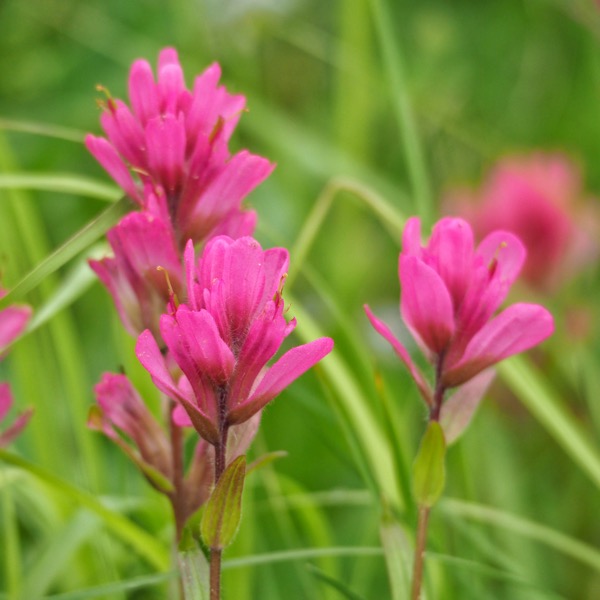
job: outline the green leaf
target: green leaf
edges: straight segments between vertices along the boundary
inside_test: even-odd
[[[587,476],[600,488],[600,452],[597,444],[590,437],[589,433],[582,427],[565,405],[564,401],[557,395],[548,382],[533,366],[526,356],[515,356],[498,364],[498,370],[503,380],[518,397],[540,423]]]
[[[342,596],[348,600],[364,600],[363,596],[358,595],[353,591],[343,582],[325,573],[324,571],[313,565],[308,564],[307,569],[318,579],[330,587],[339,592]]]
[[[270,464],[277,459],[287,457],[288,453],[282,450],[267,453],[262,455],[255,460],[247,467],[246,471],[246,475],[253,471],[264,467]]]
[[[0,299],[0,308],[4,308],[17,300],[21,299],[47,277],[59,269],[71,259],[98,239],[127,212],[131,209],[131,202],[128,197],[124,197],[108,208],[74,235],[34,268],[5,296]]]
[[[431,507],[437,502],[443,491],[445,483],[445,463],[446,445],[442,428],[437,421],[430,421],[422,440],[421,445],[413,466],[413,490],[415,498],[420,506]]]
[[[0,173],[0,189],[25,189],[46,191],[64,193],[94,198],[112,203],[118,200],[122,193],[118,187],[83,176],[72,174],[21,173]]]
[[[383,515],[380,527],[380,535],[390,584],[391,600],[402,600],[408,597],[410,588],[411,558],[411,549],[405,532],[400,524],[389,512]]]
[[[180,575],[184,591],[183,597],[187,600],[208,600],[209,596],[209,584],[210,578],[208,561],[197,543],[190,537],[185,545],[185,549],[178,552],[178,560]]]
[[[245,476],[246,464],[246,457],[242,455],[235,459],[222,474],[206,506],[201,523],[201,534],[205,544],[212,549],[223,549],[231,543],[238,529],[241,517],[241,501]]]

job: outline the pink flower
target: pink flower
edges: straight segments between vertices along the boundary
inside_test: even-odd
[[[3,448],[12,442],[27,424],[33,413],[33,409],[27,409],[18,416],[10,427],[0,433],[0,448]],[[13,403],[13,400],[9,384],[7,383],[0,383],[0,422],[6,417]]]
[[[130,334],[137,335],[146,328],[158,333],[158,319],[165,309],[170,296],[169,281],[173,292],[180,295],[183,290],[183,269],[170,224],[146,212],[128,214],[119,223],[108,232],[107,236],[115,257],[106,257],[99,261],[91,260],[90,265],[112,295],[123,324]]]
[[[435,225],[428,246],[422,247],[420,237],[420,220],[412,217],[406,224],[403,236],[403,246],[399,261],[399,272],[401,287],[401,315],[408,328],[435,367],[437,384],[446,389],[463,384],[487,368],[503,359],[537,345],[554,331],[553,318],[544,307],[533,304],[513,304],[494,317],[525,261],[525,249],[516,236],[503,230],[490,233],[475,249],[472,230],[467,222],[457,218],[443,218]],[[431,405],[432,393],[406,350],[385,325],[365,306],[371,324],[392,346],[410,370],[425,400]]]
[[[214,454],[205,440],[199,439],[180,489],[177,488],[174,472],[173,448],[166,432],[149,410],[126,376],[118,374],[104,373],[101,380],[94,388],[98,409],[90,413],[88,427],[101,431],[121,448],[145,476],[151,485],[185,508],[181,516],[185,522],[209,497],[214,480]],[[232,429],[227,450],[227,463],[246,451],[256,433],[261,413],[249,421]],[[178,419],[174,426],[192,426],[186,416]],[[183,494],[182,498],[176,498],[177,494]],[[126,439],[133,441],[133,447]]]
[[[6,349],[24,330],[31,316],[31,308],[27,306],[20,306],[14,305],[0,310],[0,357]],[[0,298],[4,296],[6,292],[0,289]]]
[[[108,98],[100,121],[108,139],[87,135],[86,142],[88,149],[131,198],[161,218],[168,214],[179,239],[200,241],[215,233],[231,233],[222,227],[228,224],[245,235],[253,233],[255,214],[241,210],[242,200],[269,175],[274,166],[268,161],[245,150],[231,156],[227,147],[229,139],[245,106],[245,97],[231,94],[219,85],[220,67],[215,63],[198,76],[191,91],[186,88],[181,67],[175,49],[167,48],[160,52],[156,82],[150,66],[144,59],[133,62],[129,79],[129,94],[132,109],[121,101]]]
[[[515,156],[500,161],[490,174],[479,192],[473,193],[456,192],[449,197],[450,210],[457,210],[472,223],[477,237],[481,239],[493,230],[502,229],[517,234],[527,249],[527,256],[522,275],[531,285],[544,290],[551,289],[592,259],[598,256],[598,243],[594,241],[598,234],[600,219],[598,214],[592,214],[579,204],[583,197],[582,180],[578,169],[565,157],[558,154],[545,154],[540,153],[527,156]]]
[[[288,262],[288,252],[281,247],[263,251],[257,241],[249,237],[234,240],[224,235],[210,240],[196,265],[192,243],[188,243],[185,254],[187,278],[188,301],[160,318],[160,330],[170,355],[184,375],[179,381],[173,376],[150,331],[146,331],[138,338],[137,355],[159,389],[182,405],[197,431],[213,445],[219,444],[228,427],[245,422],[258,412],[287,386],[331,351],[334,342],[328,338],[322,338],[288,351],[270,367],[266,367],[296,323],[286,321],[281,293]]]
[[[27,306],[10,306],[0,311],[0,359],[6,349],[24,330],[31,316],[31,308]],[[11,426],[0,434],[0,448],[8,445],[21,431],[25,427],[32,415],[33,411],[29,409],[19,415]],[[8,383],[0,383],[0,422],[4,419],[8,413],[13,403],[13,397]],[[7,293],[3,290],[0,290],[0,297],[2,297]]]

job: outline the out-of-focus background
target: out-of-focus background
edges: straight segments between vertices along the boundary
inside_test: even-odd
[[[526,360],[536,379],[512,371],[497,380],[470,428],[449,453],[447,497],[500,510],[488,520],[469,517],[450,501],[432,516],[428,581],[435,598],[590,599],[600,597],[600,559],[586,550],[569,552],[561,534],[592,547],[600,545],[600,374],[598,247],[600,226],[600,11],[588,0],[410,1],[210,0],[139,1],[3,0],[0,7],[0,267],[2,287],[10,287],[108,205],[79,191],[85,180],[111,188],[112,182],[81,144],[84,132],[100,133],[97,83],[125,100],[130,62],[143,56],[154,65],[160,48],[176,46],[189,84],[209,63],[219,61],[228,90],[247,95],[248,109],[231,141],[234,149],[245,147],[278,163],[275,172],[248,200],[260,215],[257,236],[264,245],[287,245],[302,264],[288,291],[301,335],[333,335],[340,368],[332,378],[318,370],[307,375],[267,409],[251,455],[283,449],[289,454],[249,478],[241,531],[227,558],[273,553],[279,558],[224,571],[226,598],[391,598],[385,558],[394,560],[388,539],[402,545],[411,535],[414,508],[376,494],[390,459],[397,480],[406,483],[426,415],[405,369],[369,327],[361,305],[367,302],[399,332],[397,260],[402,219],[420,213],[428,226],[443,214],[458,212],[482,221],[476,207],[525,186],[520,206],[532,195],[560,208],[549,224],[569,222],[569,238],[548,247],[559,256],[536,267],[541,282],[523,281],[510,298],[544,303],[556,316],[557,334]],[[15,446],[20,454],[58,477],[105,500],[108,507],[151,532],[168,549],[171,528],[168,508],[119,452],[84,426],[93,388],[103,371],[125,369],[152,401],[151,385],[132,353],[134,342],[122,331],[108,294],[97,282],[66,285],[77,297],[59,312],[51,306],[65,282],[90,281],[82,255],[48,278],[25,298],[36,308],[48,306],[54,316],[18,343],[0,367],[1,378],[12,380],[19,407],[34,405],[37,414]],[[165,598],[168,580],[143,581],[157,571],[70,495],[49,487],[31,474],[5,466],[0,469],[0,598]],[[330,206],[306,255],[298,237],[306,234],[313,208]],[[282,550],[328,548],[325,558],[283,556]],[[494,177],[499,164],[517,168],[516,184]],[[531,253],[549,241],[545,228],[531,237]],[[543,209],[534,209],[524,220],[525,236]],[[377,476],[371,461],[390,450]],[[535,532],[532,522],[545,526],[554,543]],[[544,406],[537,412],[528,396],[536,396]],[[362,409],[369,415],[360,432]],[[331,549],[356,547],[354,554]]]

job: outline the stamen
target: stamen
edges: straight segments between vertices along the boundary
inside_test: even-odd
[[[496,250],[494,257],[491,260],[488,266],[488,269],[490,277],[493,277],[496,271],[498,264],[498,260],[499,254],[502,249],[506,248],[508,244],[505,242],[501,242]]]
[[[173,289],[170,279],[169,274],[167,270],[161,266],[157,266],[157,270],[163,272],[166,280],[169,294],[169,302],[168,302],[171,313],[174,315],[176,311],[180,304],[179,300]]]
[[[100,84],[96,84],[96,90],[102,93],[106,96],[106,102],[102,99],[97,99],[97,104],[103,109],[107,109],[114,113],[117,107],[116,103],[109,91],[106,87]]]

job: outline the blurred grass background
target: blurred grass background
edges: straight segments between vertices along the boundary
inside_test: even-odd
[[[369,328],[361,306],[367,301],[379,315],[397,315],[399,221],[425,207],[433,219],[444,190],[456,184],[477,183],[493,162],[506,153],[545,149],[565,151],[581,165],[592,204],[600,188],[600,118],[600,14],[588,0],[423,1],[199,0],[149,1],[2,0],[0,14],[0,175],[25,174],[25,185],[4,184],[0,192],[0,268],[3,286],[11,287],[35,265],[107,206],[106,200],[34,186],[35,174],[63,174],[76,186],[81,176],[110,186],[109,178],[81,145],[83,132],[99,132],[96,84],[103,83],[115,97],[125,98],[128,68],[133,59],[144,56],[154,65],[160,47],[176,46],[189,83],[209,62],[220,61],[228,89],[247,95],[249,108],[232,140],[234,149],[246,147],[277,162],[276,172],[249,198],[260,218],[258,237],[266,245],[283,244],[298,252],[300,273],[289,289],[300,335],[327,334],[336,338],[336,369],[308,374],[267,409],[252,454],[285,448],[289,455],[249,478],[242,527],[228,558],[277,553],[258,567],[240,566],[225,572],[226,598],[403,598],[390,588],[379,533],[382,527],[386,559],[398,561],[414,524],[414,507],[401,500],[424,421],[423,409],[404,369]],[[598,299],[599,285],[597,265],[546,302],[562,324],[565,312],[575,305],[589,312],[589,332],[576,343],[561,328],[539,354],[538,374],[593,449],[586,467],[572,458],[565,446],[500,383],[495,386],[466,435],[449,453],[447,496],[489,506],[536,522],[594,547],[600,546],[600,479],[593,477],[600,444]],[[0,374],[13,382],[19,406],[35,405],[35,419],[15,446],[23,457],[95,497],[154,537],[168,559],[171,527],[168,508],[116,450],[84,426],[94,384],[103,370],[125,369],[148,396],[153,392],[104,289],[96,282],[86,287],[83,261],[74,260],[25,297],[37,309],[56,297],[57,291],[84,281],[75,301],[18,343],[0,367]],[[0,474],[0,598],[165,598],[170,579],[134,549],[95,512],[84,509],[74,496],[24,471],[3,464]],[[572,558],[561,541],[552,550],[526,529],[464,516],[450,502],[433,513],[428,570],[430,598],[592,599],[600,597],[600,565]],[[312,208],[326,189],[336,194],[307,255],[294,243],[305,230]],[[395,210],[396,222],[385,224],[348,185],[334,186],[342,177]],[[283,550],[322,548],[328,556],[284,561]],[[335,548],[357,547],[356,556]]]

